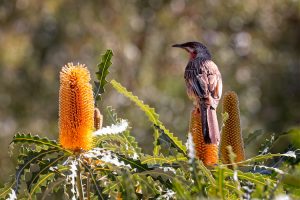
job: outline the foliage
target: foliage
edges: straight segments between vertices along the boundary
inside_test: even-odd
[[[112,63],[111,60],[113,54],[112,50],[107,50],[101,57],[101,61],[97,66],[97,67],[99,71],[96,72],[97,80],[95,83],[96,88],[94,94],[95,101],[96,101],[101,99],[101,93],[102,95],[105,91],[104,86],[108,83],[106,79],[107,74],[108,76],[109,71],[110,70],[108,70]]]
[[[154,134],[154,140],[153,155],[145,154],[131,133],[129,127],[125,130],[95,135],[95,147],[88,151],[71,151],[64,149],[55,141],[28,134],[15,134],[11,144],[18,153],[16,172],[11,181],[0,190],[0,198],[16,199],[14,197],[29,199],[43,199],[51,193],[61,193],[65,199],[161,199],[201,199],[205,198],[212,199],[249,199],[253,198],[264,199],[271,199],[278,195],[288,195],[294,198],[300,198],[299,185],[299,180],[294,181],[293,176],[300,175],[299,150],[291,147],[287,153],[270,153],[269,148],[274,144],[272,138],[263,143],[261,154],[237,163],[222,164],[220,161],[217,166],[207,167],[192,154],[193,143],[191,138],[187,143],[189,153],[181,140],[180,140],[164,126],[155,110],[135,96],[119,83],[113,80],[110,82],[114,89],[125,96],[137,105],[153,124]],[[100,64],[97,76],[99,83],[96,90],[102,91],[106,81],[105,79],[110,65]],[[112,107],[107,107],[106,116],[112,125],[122,122]],[[112,55],[108,50],[101,60],[110,60]],[[247,139],[246,144],[251,143],[251,139]],[[295,134],[295,130],[290,133]]]

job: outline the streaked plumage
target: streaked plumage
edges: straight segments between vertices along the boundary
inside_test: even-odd
[[[201,109],[201,118],[203,126],[202,127],[205,142],[208,143],[218,144],[220,136],[219,129],[216,112],[217,107],[222,94],[222,80],[221,75],[216,64],[211,60],[211,56],[207,48],[202,44],[198,42],[188,42],[181,44],[173,45],[173,47],[179,47],[184,49],[190,53],[190,59],[186,67],[184,76],[186,83],[188,96],[193,100],[195,106]]]

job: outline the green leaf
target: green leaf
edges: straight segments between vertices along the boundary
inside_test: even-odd
[[[27,172],[31,173],[30,169],[30,165],[37,162],[38,160],[42,160],[42,158],[48,155],[59,151],[56,149],[51,149],[47,150],[43,150],[39,152],[32,152],[29,154],[28,155],[22,163],[22,164],[17,167],[15,178],[16,182],[15,188],[14,189],[16,192],[17,194],[19,187],[19,185],[21,181],[22,178],[22,176],[25,182],[25,177],[21,175],[24,175],[26,171]]]
[[[33,186],[32,191],[31,189],[30,195],[31,199],[33,197],[35,193],[40,193],[42,192],[41,187],[43,186],[47,186],[49,184],[49,180],[53,180],[55,175],[55,173],[48,173],[41,175],[39,178],[38,182],[34,185]]]
[[[159,131],[160,135],[158,139],[158,143],[159,145],[164,144],[168,147],[169,154],[171,150],[170,147],[176,148],[175,149],[179,152],[185,154],[185,151],[184,151],[176,145],[176,143],[165,133],[164,129],[163,129],[159,126],[155,124],[154,123],[154,127]],[[172,152],[171,153],[172,155]]]
[[[102,147],[106,149],[119,154],[124,155],[127,157],[134,158],[138,159],[140,155],[135,152],[134,149],[131,148],[127,146],[126,148],[126,144],[123,145],[119,144],[115,141],[107,141],[102,144]],[[122,138],[121,138],[122,140],[124,139]]]
[[[33,195],[37,189],[38,188],[42,187],[40,186],[45,186],[49,184],[49,183],[54,177],[51,179],[52,176],[46,176],[51,173],[49,173],[49,168],[51,167],[55,167],[58,161],[62,160],[67,156],[64,155],[57,157],[47,160],[39,162],[39,170],[33,174],[30,180],[27,184],[30,192],[30,195]],[[39,191],[38,189],[37,193]],[[57,171],[59,171],[58,169]],[[46,181],[48,182],[45,182]]]
[[[244,145],[246,146],[248,145],[256,139],[264,134],[263,130],[257,130],[252,133],[249,133],[248,137],[244,139]]]
[[[13,187],[15,183],[15,181],[13,181],[11,182],[5,183],[3,188],[0,189],[0,199],[5,199],[6,195],[7,197],[8,195],[11,191],[12,189],[13,191]]]
[[[206,176],[209,181],[210,181],[211,185],[216,186],[216,182],[212,174],[204,165],[202,161],[199,161],[198,163],[198,167],[201,169],[202,173]]]
[[[294,151],[290,151],[286,153],[281,154],[283,153],[272,154],[270,153],[262,155],[259,155],[243,161],[234,163],[233,164],[242,165],[251,163],[260,161],[264,161],[268,159],[271,159],[275,157],[289,157],[296,158],[296,155]],[[232,165],[232,164],[224,164],[220,166],[225,166]]]
[[[116,137],[117,140],[122,143],[124,148],[130,151],[132,151],[136,154],[140,154],[141,152],[141,148],[139,147],[137,142],[133,136],[131,135],[129,130],[127,130],[117,135],[121,137]],[[117,117],[117,114],[114,109],[110,106],[108,106],[106,110],[107,111],[107,115],[111,123],[116,124],[121,121],[121,119]],[[103,137],[109,139],[109,137],[104,135]],[[100,136],[99,140],[101,141],[103,138]],[[114,140],[114,136],[113,138],[110,138]],[[124,154],[126,153],[124,152],[123,152]]]
[[[179,149],[183,152],[186,153],[186,148],[181,141],[170,132],[159,120],[159,115],[155,112],[154,108],[152,108],[146,104],[136,96],[135,96],[119,83],[117,81],[113,80],[110,82],[112,85],[117,91],[125,96],[135,103],[146,115],[150,121],[164,131],[164,132],[177,147]],[[156,128],[154,131],[154,150],[153,154],[156,155],[160,154],[159,153],[159,145],[157,144],[159,136],[159,132]]]
[[[156,180],[158,180],[165,186],[169,188],[172,188],[172,182],[176,180],[182,182],[182,184],[186,185],[190,184],[189,183],[185,176],[180,176],[174,168],[170,167],[165,167],[167,168],[161,167],[159,168],[155,168],[152,170],[148,170],[137,174],[142,175],[149,175]]]
[[[101,147],[101,143],[107,142],[110,143],[117,143],[119,145],[126,145],[126,142],[125,137],[124,139],[121,135],[115,134],[105,134],[101,135],[98,135],[95,137],[97,145],[98,146],[100,145]]]
[[[97,65],[98,71],[96,72],[96,76],[98,81],[95,81],[96,89],[94,93],[95,105],[96,103],[96,101],[101,100],[101,93],[102,95],[105,91],[104,86],[108,83],[106,79],[107,74],[108,76],[109,71],[110,70],[108,70],[112,63],[111,61],[113,54],[112,50],[106,50],[105,55],[104,53],[101,57],[101,62]]]
[[[228,120],[229,116],[230,115],[226,112],[222,113],[221,112],[222,120],[222,125],[221,129],[225,126],[225,122]]]
[[[118,118],[118,116],[115,110],[112,106],[107,106],[105,112],[106,110],[106,119],[107,119],[109,124],[115,124],[119,122],[120,122],[120,120],[122,119]]]
[[[225,172],[224,168],[220,167],[217,170],[216,176],[217,178],[218,191],[219,195],[222,199],[225,199],[225,179],[224,170]]]
[[[158,121],[159,115],[155,112],[154,108],[152,108],[148,105],[146,104],[136,96],[133,95],[132,92],[127,91],[127,89],[121,85],[121,84],[114,80],[110,80],[112,81],[110,82],[115,89],[120,93],[127,97],[132,101],[148,116],[149,120],[155,124],[159,124],[159,119]]]
[[[26,144],[26,143],[39,145],[42,149],[53,148],[63,151],[67,153],[72,154],[72,152],[63,148],[54,140],[50,140],[47,138],[41,138],[38,136],[34,136],[30,134],[16,134],[13,139],[11,143],[17,143]]]
[[[141,158],[141,163],[144,164],[153,165],[157,165],[170,164],[168,165],[181,161],[187,161],[187,158],[181,154],[181,155],[175,157],[173,156],[164,157],[163,155],[154,156],[148,155],[143,155]]]
[[[158,177],[162,177],[164,181],[169,180],[177,179],[179,177],[176,177],[176,173],[172,172],[173,171],[166,171],[160,168],[156,168],[152,170],[149,170],[139,173],[141,175],[149,175],[157,179]],[[175,169],[173,170],[176,172]],[[186,180],[181,180],[184,181]]]
[[[129,164],[133,169],[137,169],[138,172],[140,172],[144,171],[149,170],[148,166],[140,161],[141,160],[129,158],[123,155],[117,154],[118,153],[114,154],[117,156],[119,160],[124,162],[125,164]]]
[[[138,198],[141,199],[153,199],[156,195],[160,194],[160,192],[159,190],[161,187],[159,183],[159,182],[154,181],[152,177],[150,176],[141,176],[138,174],[134,174],[133,177],[137,183],[138,184],[137,187],[141,189],[142,198]]]
[[[272,183],[271,185],[275,184],[276,182],[275,180],[271,179],[271,177],[257,173],[244,172],[237,170],[238,179],[242,180],[246,180],[252,182],[252,183],[264,186],[267,183]],[[229,176],[233,176],[234,174],[235,173],[231,170],[226,168],[225,170],[224,168],[224,174],[228,175]]]
[[[122,190],[122,198],[124,199],[133,200],[138,199],[136,192],[136,187],[135,189],[136,181],[134,179],[132,174],[127,171],[124,171],[121,176],[118,177],[120,182],[121,182]]]
[[[82,166],[88,171],[90,176],[91,176],[92,183],[96,190],[96,194],[94,194],[98,196],[98,199],[105,200],[103,199],[107,199],[107,195],[103,194],[103,192],[104,188],[100,187],[100,183],[99,185],[100,180],[98,178],[97,180],[97,175],[91,166],[86,165],[84,162],[81,162]]]

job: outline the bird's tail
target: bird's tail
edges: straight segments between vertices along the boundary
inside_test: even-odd
[[[216,110],[212,108],[202,105],[200,106],[201,110],[201,115],[202,129],[205,143],[209,144],[210,143],[217,144],[217,145],[219,144],[220,134],[218,122],[216,112]]]

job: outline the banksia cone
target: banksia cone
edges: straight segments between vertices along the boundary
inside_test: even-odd
[[[207,144],[205,143],[202,131],[201,114],[199,109],[195,108],[191,113],[190,126],[190,133],[191,133],[193,137],[193,141],[195,145],[195,150],[197,158],[203,161],[204,164],[210,166],[216,164],[218,161],[218,146],[215,144]]]
[[[71,63],[63,67],[60,73],[60,80],[59,103],[59,137],[60,143],[64,148],[72,150],[87,150],[91,149],[92,145],[92,134],[94,127],[94,103],[92,87],[90,83],[90,75],[88,69],[83,65],[79,64],[75,66]]]
[[[236,158],[235,158],[234,162],[239,162],[245,159],[244,148],[244,146],[241,132],[240,119],[239,103],[237,94],[232,91],[228,91],[230,92],[226,92],[223,98],[223,112],[227,112],[229,116],[229,117],[225,122],[225,126],[224,126],[222,131],[220,148],[221,152],[221,156],[223,163],[229,164],[230,162],[229,152],[227,147],[231,145],[233,153],[236,154]]]
[[[103,116],[101,114],[99,109],[97,108],[95,108],[94,111],[94,126],[95,130],[98,130],[102,128],[103,118]]]

